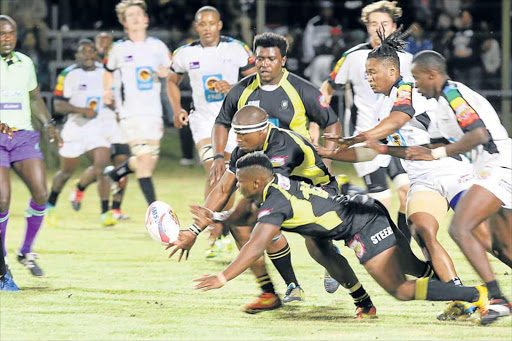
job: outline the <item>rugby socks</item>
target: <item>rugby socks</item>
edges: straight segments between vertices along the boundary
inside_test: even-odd
[[[296,278],[292,265],[291,260],[291,252],[288,242],[285,247],[278,251],[274,253],[266,253],[286,283],[287,286],[293,283],[298,286],[299,285]]]
[[[7,268],[5,258],[3,257],[6,257],[2,255],[1,257],[0,255],[0,279],[3,279],[3,277],[7,272]],[[5,249],[3,245],[3,238],[0,234],[1,246],[2,244],[2,250],[6,250]],[[2,252],[3,254],[3,251]]]
[[[463,286],[462,282],[459,277],[456,277],[447,282],[457,286]]]
[[[457,286],[450,283],[444,283],[434,279],[422,278],[415,281],[415,297],[416,300],[445,301],[451,301],[453,300],[458,301],[475,302],[479,300],[480,294],[478,290],[474,287]]]
[[[78,182],[76,187],[78,191],[82,192],[85,191],[85,190],[87,186],[83,186],[79,183],[81,182]]]
[[[2,258],[6,256],[7,254],[6,250],[5,243],[6,230],[9,217],[9,211],[5,211],[7,212],[0,212],[0,231],[2,242],[2,246],[3,254]]]
[[[398,217],[397,224],[399,229],[403,234],[406,238],[409,243],[410,243],[411,239],[411,233],[407,224],[407,221],[405,213],[398,212]]]
[[[268,274],[264,274],[264,275],[257,277],[257,282],[264,294],[265,293],[270,293],[275,294],[275,292],[274,287],[269,275]]]
[[[486,282],[486,286],[488,290],[488,298],[491,299],[497,299],[502,298],[504,297],[500,289],[497,281],[496,280],[492,280],[494,281]]]
[[[156,198],[153,184],[151,176],[146,178],[139,178],[139,183],[142,191],[148,204],[149,205],[156,200]]]
[[[44,218],[46,207],[45,205],[39,205],[31,199],[28,207],[25,213],[25,217],[27,222],[26,232],[24,241],[20,250],[20,253],[24,255],[31,252],[31,247],[38,232],[42,224]]]
[[[369,308],[373,306],[373,304],[371,300],[369,295],[360,283],[361,282],[357,282],[355,285],[350,288],[346,289],[348,290],[351,297],[353,298],[355,306],[358,307]]]
[[[425,262],[424,268],[422,271],[423,274],[420,276],[417,277],[421,278],[431,278],[435,276],[435,273],[433,269],[428,262]]]
[[[107,200],[102,200],[101,203],[101,210],[102,214],[108,211],[109,209],[109,201]]]
[[[129,167],[129,159],[118,166],[113,170],[107,174],[113,181],[117,182],[123,177],[129,174],[134,173]]]
[[[115,210],[120,209],[121,205],[121,201],[115,201],[115,199],[112,203],[112,209]]]
[[[60,193],[61,192],[56,192],[52,190],[48,199],[48,203],[52,206],[56,206],[56,204],[58,197]]]

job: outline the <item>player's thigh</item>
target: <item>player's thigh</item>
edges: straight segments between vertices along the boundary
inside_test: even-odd
[[[10,177],[9,172],[9,168],[5,167],[0,167],[0,212],[6,212],[8,209],[10,204],[11,190]]]
[[[377,283],[389,293],[395,295],[398,287],[406,281],[401,262],[399,249],[396,245],[386,250],[385,250],[363,264],[367,271]]]
[[[448,204],[446,199],[438,193],[434,191],[421,188],[421,186],[416,186],[414,183],[408,195],[406,209],[407,220],[411,223],[410,226],[413,233],[418,233],[423,236],[426,235],[435,236],[438,231],[440,222],[441,222],[448,209]]]
[[[106,147],[99,147],[94,149],[87,152],[89,158],[92,159],[94,167],[103,169],[104,168],[109,164],[110,158],[110,148]]]
[[[491,192],[485,188],[475,184],[473,185],[459,201],[452,220],[450,232],[454,232],[451,228],[468,228],[472,229],[498,211],[502,205],[502,201],[499,199]]]
[[[44,164],[42,159],[28,159],[23,161],[13,162],[13,168],[15,171],[25,183],[30,191],[32,196],[39,205],[46,202],[47,193],[46,180],[46,173]]]

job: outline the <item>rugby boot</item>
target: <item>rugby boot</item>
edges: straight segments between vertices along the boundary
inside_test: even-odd
[[[369,307],[356,307],[356,311],[354,317],[352,318],[360,320],[365,319],[373,319],[377,318],[376,310],[375,305],[374,307],[373,304]]]
[[[100,219],[101,224],[105,227],[110,226],[114,226],[116,223],[117,225],[117,218],[116,220],[113,216],[113,213],[110,211],[104,212],[106,213],[101,214]]]
[[[50,204],[47,204],[46,208],[46,212],[45,221],[48,226],[49,227],[53,228],[56,227],[57,221],[56,211],[56,207]]]
[[[113,218],[119,221],[120,220],[126,220],[130,219],[130,217],[122,212],[121,209],[113,209],[111,210]]]
[[[254,314],[259,313],[264,311],[268,311],[280,308],[283,305],[278,295],[274,293],[262,293],[255,301],[249,304],[244,307],[244,311],[249,314]]]
[[[35,261],[38,257],[39,256],[35,253],[29,253],[23,254],[18,252],[17,257],[19,263],[20,263],[30,270],[31,274],[38,277],[44,276],[42,269],[39,266]]]
[[[75,188],[75,189],[72,190],[69,200],[70,200],[72,207],[75,211],[79,211],[81,208],[81,203],[84,195],[84,191],[81,191]]]
[[[332,277],[330,275],[326,269],[324,276],[324,287],[325,291],[331,294],[337,291],[340,286],[340,284]],[[334,248],[335,248],[337,253],[340,254],[340,250],[337,246],[333,244]]]
[[[5,275],[0,278],[0,291],[6,291],[11,292],[20,291],[20,290],[9,273],[6,273]]]
[[[444,310],[437,315],[437,319],[441,321],[450,320],[463,319],[468,318],[477,310],[477,306],[472,303],[460,301],[451,301],[448,305]]]
[[[512,312],[512,305],[507,299],[503,298],[499,298],[497,299],[491,299],[487,307],[481,312],[480,323],[482,325],[487,325],[492,323],[498,319],[498,318],[510,315]]]
[[[283,303],[287,303],[305,301],[305,294],[302,288],[294,283],[290,283],[290,284],[287,288],[287,290],[284,297],[283,298]]]

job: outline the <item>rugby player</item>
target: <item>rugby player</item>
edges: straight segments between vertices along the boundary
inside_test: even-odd
[[[127,160],[130,155],[130,150],[129,145],[122,143],[121,138],[118,121],[118,109],[115,104],[120,102],[120,86],[119,71],[114,71],[114,86],[116,97],[114,105],[115,116],[109,115],[105,117],[101,125],[109,142],[111,143],[111,160],[114,166],[118,166]],[[71,203],[74,210],[79,211],[81,207],[85,189],[91,184],[96,181],[96,175],[94,171],[94,167],[90,165],[82,174],[70,196]],[[120,184],[120,188],[116,188],[113,194],[111,210],[113,218],[119,220],[125,220],[130,217],[121,211],[121,206],[128,180],[126,176]],[[113,38],[112,34],[105,32],[100,32],[95,37],[94,41],[98,56],[98,60],[103,62],[107,56],[110,49],[113,43]]]
[[[336,64],[328,79],[322,85],[320,89],[329,104],[336,86],[344,86],[346,91],[345,102],[344,124],[343,128],[345,136],[350,136],[370,129],[378,123],[375,119],[377,107],[377,97],[372,90],[367,79],[365,65],[368,54],[381,43],[376,31],[382,27],[388,36],[397,29],[397,21],[402,15],[402,9],[398,7],[396,1],[379,1],[363,7],[361,19],[366,26],[369,37],[369,41],[354,47],[345,52],[342,57]],[[357,174],[364,180],[370,196],[374,197],[388,207],[391,202],[391,192],[387,184],[387,177],[390,177],[398,194],[400,205],[398,213],[397,224],[404,235],[410,239],[410,234],[405,215],[406,196],[409,189],[408,177],[399,160],[386,155],[380,155],[373,160],[354,164]],[[398,54],[400,61],[400,73],[405,76],[410,76],[410,68],[412,55],[401,50]],[[316,129],[314,134],[318,136]]]
[[[475,270],[486,284],[491,302],[488,313],[482,317],[482,324],[490,323],[498,316],[509,315],[512,305],[504,296],[496,280],[484,248],[473,233],[481,222],[498,214],[501,215],[502,224],[491,224],[490,228],[493,240],[493,250],[497,257],[511,266],[512,244],[512,141],[491,104],[481,95],[461,83],[451,80],[447,74],[445,58],[435,51],[423,51],[414,56],[412,70],[418,90],[426,97],[436,99],[439,104],[437,112],[439,116],[441,132],[446,139],[453,143],[432,149],[419,146],[407,148],[406,157],[415,160],[434,160],[441,159],[462,153],[470,153],[477,179],[475,183],[460,200],[450,225],[449,231],[450,235],[460,248]]]
[[[170,77],[168,79],[168,87],[172,101],[175,128],[181,129],[185,125],[190,125],[195,145],[207,174],[213,163],[214,157],[211,140],[211,132],[225,96],[238,80],[239,73],[245,76],[255,73],[254,58],[252,52],[246,44],[233,38],[219,35],[224,23],[220,19],[220,14],[216,8],[209,6],[203,6],[196,12],[194,26],[199,35],[199,39],[189,44],[180,47],[174,51]],[[178,86],[185,76],[185,73],[189,75],[192,92],[194,109],[190,114],[181,107],[181,92]],[[236,144],[235,135],[231,132],[223,155],[226,160],[230,159],[230,155]],[[205,186],[205,198],[207,197],[214,185],[207,178]],[[214,249],[214,237],[207,253],[207,259],[215,256]],[[216,224],[217,230],[223,229],[220,224]],[[232,200],[225,209],[232,208]],[[217,236],[221,233],[211,233]]]
[[[5,245],[6,230],[9,218],[9,212],[11,189],[9,171],[11,167],[27,186],[31,195],[25,215],[27,225],[24,240],[17,254],[18,261],[30,270],[31,274],[35,276],[43,276],[43,271],[35,261],[37,255],[31,252],[34,241],[40,229],[45,214],[47,199],[46,176],[43,158],[39,145],[40,133],[32,128],[32,115],[38,118],[43,124],[49,135],[51,142],[55,141],[62,145],[60,136],[40,94],[33,62],[29,57],[14,50],[17,38],[17,26],[15,21],[7,15],[0,15],[0,115],[3,126],[0,136],[0,230],[3,246],[3,257],[7,256]],[[12,129],[12,134],[6,132],[5,124]]]
[[[60,169],[53,178],[51,190],[48,200],[48,224],[52,227],[56,226],[56,204],[61,191],[78,166],[80,156],[85,154],[92,162],[95,176],[98,180],[97,187],[101,203],[101,210],[100,221],[103,226],[111,226],[117,223],[109,208],[109,181],[103,174],[104,169],[110,162],[110,142],[104,131],[105,122],[114,118],[114,112],[104,105],[101,100],[104,69],[101,64],[97,63],[97,54],[95,46],[91,40],[84,39],[79,41],[76,54],[76,63],[63,70],[59,76],[54,92],[55,97],[54,108],[57,114],[66,115],[67,119],[62,130],[63,146],[59,149],[60,159]]]
[[[160,100],[161,84],[169,76],[171,63],[169,51],[163,42],[156,38],[147,36],[148,16],[146,12],[146,3],[142,0],[124,0],[116,5],[116,13],[127,35],[125,39],[119,41],[114,44],[105,62],[105,72],[103,82],[104,93],[103,100],[106,105],[112,105],[114,101],[113,84],[113,74],[114,70],[120,70],[121,86],[121,103],[119,103],[119,112],[121,135],[121,139],[129,144],[132,157],[109,173],[110,178],[116,181],[131,173],[135,174],[148,205],[157,199],[152,179],[152,174],[157,163],[160,149],[160,140],[163,135],[162,105]]]
[[[339,255],[332,248],[327,250],[325,245],[334,240],[344,240],[347,246],[353,249],[360,262],[379,285],[394,297],[402,301],[415,300],[429,300],[433,301],[462,300],[471,302],[481,310],[483,315],[489,306],[487,287],[483,286],[471,287],[458,286],[427,277],[414,280],[407,280],[403,262],[406,258],[403,253],[406,248],[410,250],[409,244],[398,244],[395,231],[401,234],[392,221],[386,209],[381,203],[366,195],[346,196],[330,196],[326,191],[308,184],[290,179],[280,174],[274,174],[272,164],[268,157],[261,153],[251,153],[237,160],[236,176],[239,189],[243,196],[256,201],[260,204],[257,216],[257,223],[248,242],[241,250],[237,258],[223,271],[216,275],[209,275],[196,279],[196,288],[205,291],[221,287],[247,269],[263,252],[280,230],[295,232],[310,238],[323,247],[317,250],[325,256],[325,265],[333,276],[337,279],[340,269],[338,263]],[[195,205],[192,209],[195,215],[195,220],[207,224],[212,221],[213,212],[207,208]]]

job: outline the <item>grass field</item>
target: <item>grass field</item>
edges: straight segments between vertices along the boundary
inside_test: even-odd
[[[132,218],[112,228],[104,228],[99,225],[99,202],[95,187],[88,188],[81,212],[73,212],[67,200],[73,181],[69,182],[62,193],[58,207],[58,226],[54,228],[43,227],[33,249],[41,256],[39,263],[47,275],[36,279],[14,259],[24,232],[24,212],[29,196],[23,184],[13,175],[11,214],[7,236],[7,246],[12,271],[22,291],[17,293],[0,293],[0,340],[33,340],[182,339],[235,340],[283,339],[338,340],[395,339],[414,340],[433,339],[512,339],[512,318],[507,317],[488,327],[477,326],[469,322],[440,322],[435,319],[436,313],[444,308],[445,304],[424,301],[400,302],[391,297],[373,281],[348,248],[342,248],[377,307],[379,316],[375,321],[352,321],[354,307],[349,296],[342,289],[331,296],[323,290],[323,269],[308,256],[301,236],[288,234],[296,273],[307,295],[306,302],[258,315],[247,315],[239,309],[259,292],[252,274],[246,272],[219,290],[204,293],[193,290],[192,279],[206,273],[215,273],[226,267],[229,257],[205,261],[206,235],[201,235],[186,263],[167,259],[168,252],[150,239],[145,230],[143,219],[146,204],[134,178],[130,179],[123,209]],[[177,165],[178,151],[175,131],[167,135],[163,154],[166,159],[160,161],[155,179],[158,198],[167,202],[176,209],[183,227],[191,223],[188,204],[202,202],[203,171],[199,168],[182,168]],[[466,285],[479,284],[478,278],[448,235],[446,229],[441,229],[440,238],[452,256],[459,274]],[[509,268],[492,259],[496,275],[504,291],[512,298],[512,279]],[[279,291],[283,295],[286,287],[271,264],[269,268]],[[351,166],[344,167],[350,173]]]

